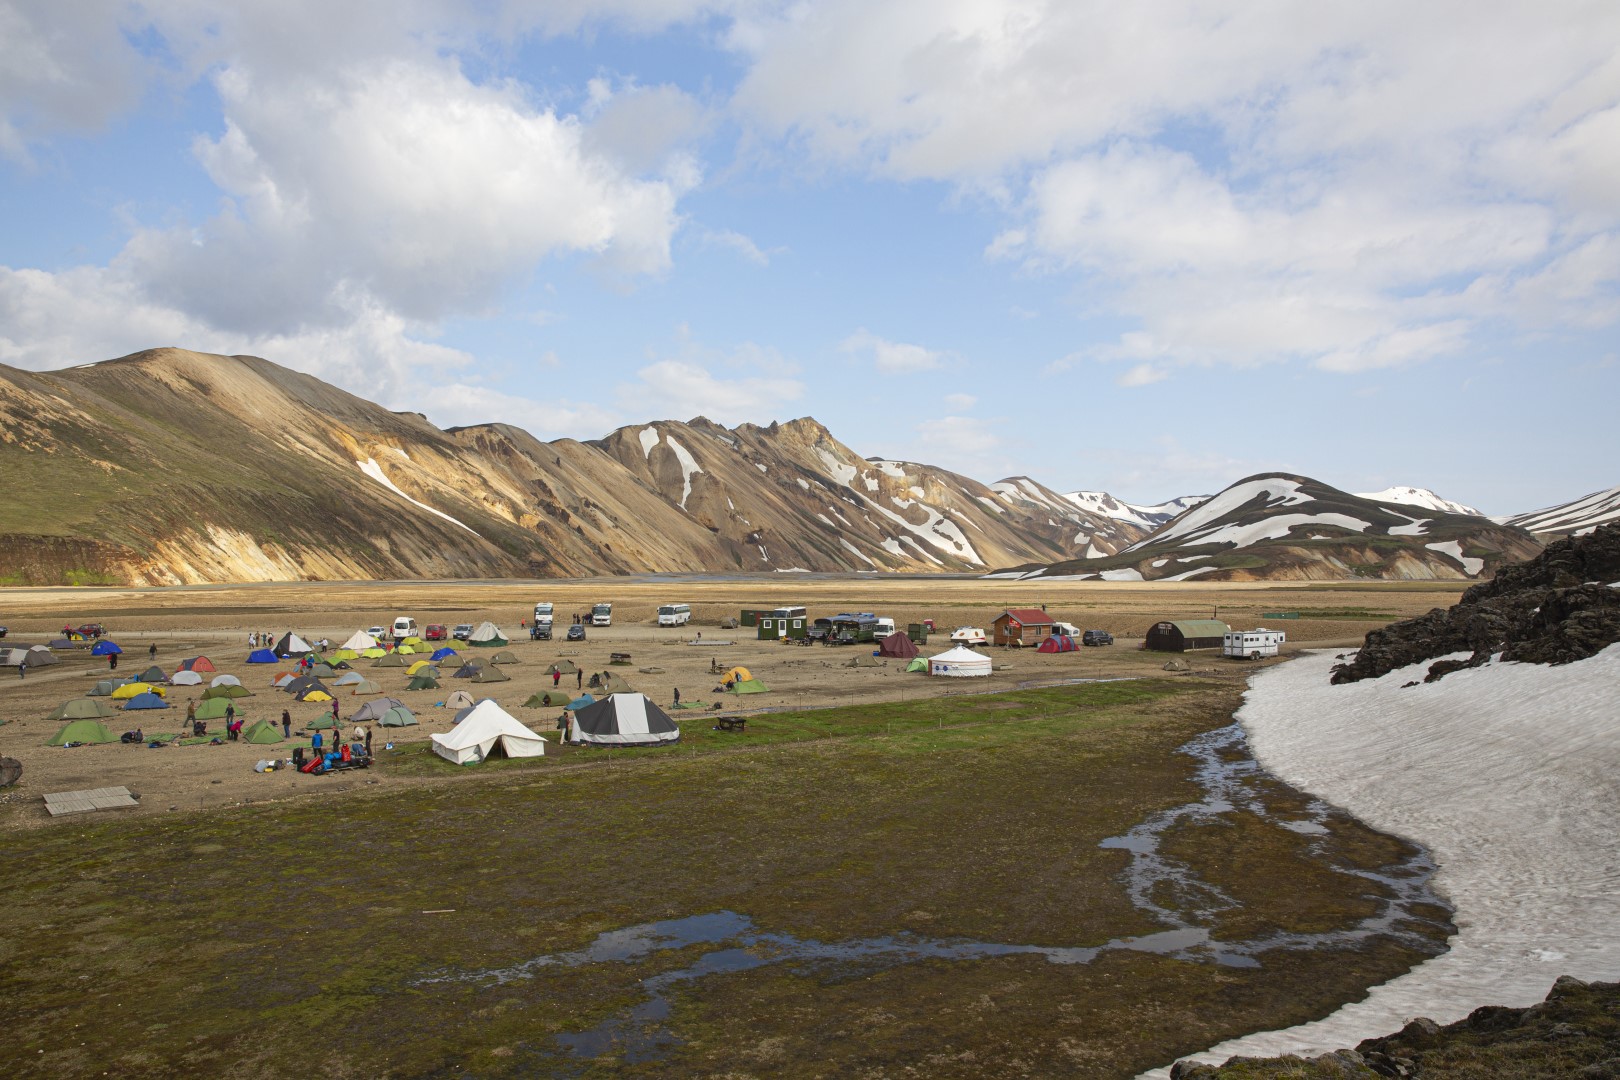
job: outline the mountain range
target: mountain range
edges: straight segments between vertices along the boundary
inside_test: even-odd
[[[1100,492],[1060,493],[1026,476],[986,484],[931,465],[861,456],[813,419],[727,428],[703,418],[632,425],[595,441],[543,440],[503,423],[440,430],[417,413],[395,412],[261,358],[157,349],[44,374],[0,367],[0,462],[12,497],[0,504],[0,584],[154,584],[301,579],[567,577],[645,572],[849,571],[1064,574],[1110,578],[1324,576],[1475,576],[1540,547],[1524,529],[1483,519],[1418,488],[1357,497],[1297,476],[1272,485],[1286,514],[1235,489],[1146,507]]]

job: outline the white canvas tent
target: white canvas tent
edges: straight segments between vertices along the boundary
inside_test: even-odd
[[[569,741],[609,745],[657,745],[679,741],[680,729],[662,709],[638,692],[612,694],[580,709],[572,715],[569,726]]]
[[[507,638],[493,622],[484,621],[473,632],[468,641],[469,645],[484,647],[494,647],[503,646],[509,643]]]
[[[971,677],[988,676],[992,673],[992,659],[964,646],[959,646],[929,658],[929,675],[961,677]]]
[[[364,630],[359,630],[340,647],[358,652],[370,648],[374,648],[378,646],[377,640]]]
[[[544,756],[545,742],[542,737],[524,726],[493,701],[486,699],[478,704],[448,733],[431,735],[434,752],[455,764],[475,764],[483,761],[497,748],[511,758]]]

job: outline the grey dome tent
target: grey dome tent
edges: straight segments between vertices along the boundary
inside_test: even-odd
[[[350,722],[357,723],[362,723],[367,721],[380,722],[390,709],[397,708],[406,708],[405,703],[399,699],[392,697],[379,697],[366,703],[350,717]]]
[[[668,714],[640,693],[616,693],[575,711],[569,730],[570,741],[599,745],[643,746],[671,744],[679,740],[681,731]]]

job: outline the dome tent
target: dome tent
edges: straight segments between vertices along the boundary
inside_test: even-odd
[[[377,722],[381,727],[392,727],[415,726],[418,722],[414,714],[407,708],[403,706],[397,706],[389,709]]]
[[[246,659],[246,663],[253,664],[268,664],[277,662],[277,658],[274,652],[267,648],[260,648],[252,651]]]
[[[146,692],[127,700],[123,708],[127,711],[135,710],[166,709],[172,707],[157,694],[152,692]]]
[[[192,686],[201,684],[202,676],[196,672],[188,671],[178,671],[168,679],[172,686]]]
[[[202,701],[198,703],[192,715],[199,720],[206,720],[217,719],[225,717],[228,709],[234,707],[231,699],[224,697],[219,697]]]
[[[446,646],[437,649],[431,655],[430,659],[435,662],[451,657],[459,656],[457,652],[454,648]]]
[[[266,744],[282,742],[283,737],[277,726],[266,720],[261,719],[254,722],[243,730],[241,737],[244,742],[258,744]]]
[[[584,707],[574,713],[569,728],[570,741],[599,745],[642,746],[671,744],[680,739],[680,729],[665,712],[641,693],[615,693]]]
[[[65,721],[84,719],[98,719],[117,715],[116,711],[105,703],[90,697],[83,697],[68,700],[60,705],[45,717],[46,720]]]
[[[200,655],[196,657],[187,658],[180,663],[177,670],[195,671],[201,673],[207,673],[216,671],[215,666],[208,657]]]
[[[1078,651],[1073,637],[1062,634],[1052,634],[1040,643],[1036,650],[1040,653],[1054,653]]]
[[[351,685],[353,687],[350,691],[351,695],[372,695],[381,693],[381,688],[379,684],[371,680],[364,679]]]
[[[450,694],[443,704],[446,708],[461,709],[473,706],[475,702],[471,695],[464,690],[458,689]]]
[[[376,722],[381,720],[390,709],[397,708],[405,708],[405,703],[399,699],[392,697],[380,697],[368,702],[353,714],[351,721],[358,724],[369,721]]]
[[[525,727],[492,700],[486,699],[478,704],[448,733],[431,735],[434,753],[456,764],[476,764],[485,760],[498,750],[511,758],[544,756],[546,742],[541,736]]]
[[[46,745],[60,747],[69,743],[90,744],[112,743],[119,741],[119,737],[111,733],[98,719],[81,719],[69,722],[60,729]]]
[[[91,655],[96,656],[103,656],[111,654],[122,654],[123,650],[114,642],[110,640],[104,639],[97,642],[91,649]]]

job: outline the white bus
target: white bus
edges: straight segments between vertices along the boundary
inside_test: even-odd
[[[601,627],[610,626],[612,622],[612,602],[596,603],[592,608],[591,619],[591,625]]]
[[[658,625],[662,627],[675,627],[685,625],[690,621],[691,615],[690,608],[687,603],[661,605],[658,610]]]

